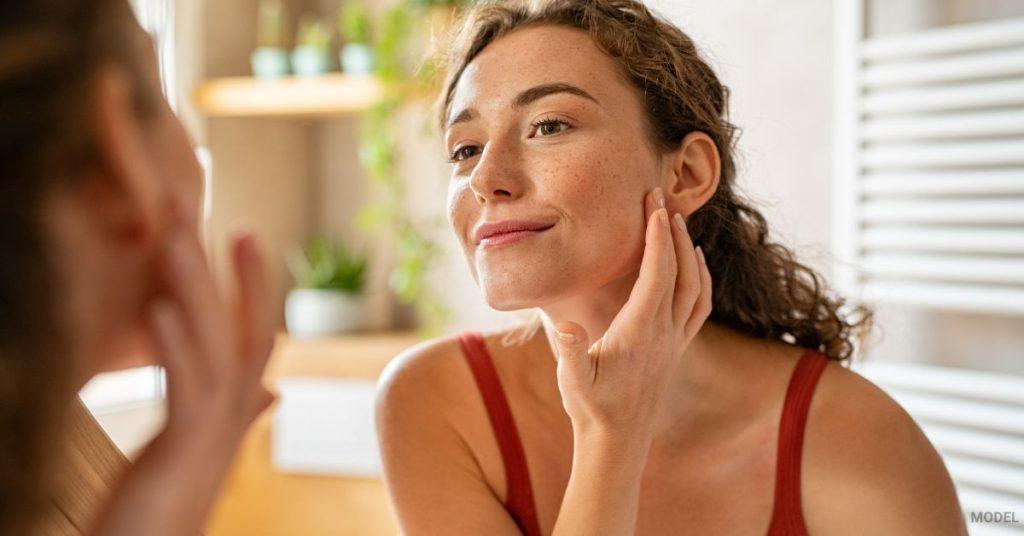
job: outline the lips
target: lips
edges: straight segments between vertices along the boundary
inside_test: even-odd
[[[507,220],[503,221],[478,224],[473,232],[474,243],[479,246],[484,240],[488,244],[510,242],[552,228],[554,223],[538,221],[516,220]]]

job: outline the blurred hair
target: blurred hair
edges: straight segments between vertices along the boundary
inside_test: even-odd
[[[728,91],[685,33],[635,0],[512,0],[483,3],[467,12],[443,62],[447,74],[437,106],[439,127],[443,130],[448,117],[454,89],[464,69],[489,44],[518,29],[544,24],[584,30],[601,50],[617,61],[624,79],[636,89],[642,99],[650,144],[662,152],[675,151],[689,132],[702,131],[714,141],[721,158],[720,186],[706,204],[688,217],[688,229],[695,244],[702,246],[713,281],[713,308],[709,320],[760,338],[780,340],[821,351],[833,360],[848,360],[864,342],[873,324],[873,311],[861,305],[849,306],[844,298],[831,294],[822,276],[798,261],[790,248],[770,240],[768,225],[763,215],[737,191],[734,154],[737,129],[728,119]],[[539,325],[536,318],[526,325],[524,338],[529,338]]]
[[[136,106],[141,112],[152,104],[152,91],[145,90],[135,54],[139,47],[131,31],[135,18],[126,0],[19,0],[0,3],[0,472],[0,534],[24,534],[46,508],[51,461],[59,454],[60,432],[67,407],[75,394],[71,382],[73,366],[66,330],[56,311],[61,292],[43,208],[49,195],[72,184],[95,157],[88,121],[94,76],[105,65],[120,64],[134,80]]]

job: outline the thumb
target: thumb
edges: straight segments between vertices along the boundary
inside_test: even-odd
[[[570,374],[577,377],[591,368],[591,362],[588,352],[589,346],[589,338],[585,329],[577,323],[571,322],[559,322],[554,326],[556,351],[559,362],[559,369],[566,368]]]

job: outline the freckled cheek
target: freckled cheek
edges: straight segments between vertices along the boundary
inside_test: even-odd
[[[621,170],[622,162],[615,162],[609,157],[596,157],[588,160],[582,159],[573,161],[572,165],[553,166],[543,173],[548,180],[540,182],[541,195],[560,208],[575,227],[580,227],[574,231],[604,242],[608,239],[625,239],[631,234],[630,228],[635,226],[634,220],[642,221],[642,193],[638,193],[642,188],[635,177]]]
[[[573,236],[580,238],[574,248],[579,253],[588,257],[592,255],[605,255],[610,248],[621,248],[625,245],[642,243],[644,230],[643,201],[645,182],[638,174],[642,172],[618,156],[594,157],[590,162],[574,168],[573,173],[565,175],[563,180],[559,180],[557,196],[560,204],[570,220]]]
[[[584,155],[568,158],[547,160],[529,172],[540,196],[557,205],[567,212],[574,213],[588,202],[600,197],[600,193],[604,186],[603,173],[600,167],[588,162]]]

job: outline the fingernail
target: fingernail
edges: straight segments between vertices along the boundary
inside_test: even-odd
[[[673,218],[678,228],[682,231],[686,231],[686,227],[684,219],[680,213],[676,213]]]
[[[556,330],[555,332],[557,337],[563,342],[568,344],[572,344],[576,342],[576,338],[573,334]]]
[[[702,264],[706,264],[706,260],[700,245],[696,247],[696,252],[699,259]]]
[[[667,210],[663,208],[658,210],[658,216],[661,223],[666,227],[668,226],[668,219],[669,221]]]
[[[665,201],[662,189],[659,187],[654,189],[654,193],[655,199],[660,209],[661,208],[665,208]]]

